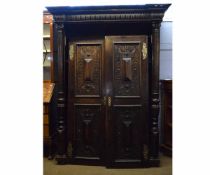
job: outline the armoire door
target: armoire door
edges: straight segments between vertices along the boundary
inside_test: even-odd
[[[147,48],[147,36],[106,36],[104,40],[76,40],[70,42],[70,57],[69,78],[68,114],[70,140],[72,144],[72,157],[73,161],[78,162],[101,163],[105,162],[107,166],[136,165],[140,165],[144,160],[145,148],[148,136],[147,132],[148,100],[148,71]]]
[[[99,164],[102,163],[103,159],[104,146],[105,140],[104,128],[105,118],[105,107],[103,99],[104,95],[104,40],[92,40],[75,40],[70,42],[69,47],[69,56],[70,61],[68,78],[69,82],[68,97],[68,111],[69,134],[70,138],[69,138],[71,145],[69,149],[72,149],[72,153],[71,157],[74,163],[75,162]]]
[[[107,166],[138,166],[142,164],[148,151],[146,146],[148,135],[147,129],[148,107],[148,70],[147,47],[147,36],[107,36],[105,39],[105,62],[106,84],[107,107],[106,126],[106,134],[107,162]]]

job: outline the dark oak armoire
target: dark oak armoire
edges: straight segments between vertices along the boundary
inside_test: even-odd
[[[160,162],[159,157],[159,130],[158,126],[159,104],[159,59],[160,25],[165,12],[171,4],[147,4],[149,5],[115,6],[97,6],[75,7],[48,7],[48,11],[53,15],[53,55],[55,91],[55,106],[56,110],[54,119],[56,135],[55,141],[56,145],[56,159],[59,165],[68,163],[75,164],[102,165],[109,167],[142,167],[159,166]]]

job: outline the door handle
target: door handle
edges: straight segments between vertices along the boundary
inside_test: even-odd
[[[109,95],[108,100],[108,107],[111,107],[111,97]]]

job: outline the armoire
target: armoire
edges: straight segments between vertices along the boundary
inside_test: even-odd
[[[54,141],[56,146],[56,153],[55,158],[58,164],[76,164],[99,165],[110,167],[148,167],[160,165],[159,152],[159,127],[158,123],[159,109],[159,77],[160,25],[165,12],[171,4],[147,4],[145,5],[96,6],[89,6],[73,7],[69,6],[61,7],[47,7],[48,11],[53,15],[53,71],[55,87],[54,92],[55,99],[53,103],[54,113],[53,119],[55,124],[54,130],[56,134]]]

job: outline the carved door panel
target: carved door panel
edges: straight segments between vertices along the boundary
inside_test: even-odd
[[[147,41],[147,36],[108,36],[105,38],[106,84],[106,90],[108,99],[107,106],[107,126],[108,130],[107,135],[107,153],[108,157],[107,160],[108,166],[118,166],[131,163],[133,165],[141,165],[147,157],[147,137],[148,95],[148,76]]]
[[[76,41],[70,42],[69,53],[70,64],[69,69],[69,85],[68,108],[69,112],[68,119],[69,128],[68,137],[69,142],[68,145],[68,153],[72,160],[80,162],[94,162],[101,163],[103,158],[104,144],[104,109],[105,107],[103,103],[104,89],[104,65],[103,52],[104,46],[103,41],[94,40],[88,41]]]
[[[68,112],[68,138],[69,142],[68,147],[68,153],[73,161],[86,162],[90,163],[93,162],[98,163],[106,161],[107,166],[128,164],[137,165],[141,164],[147,157],[147,137],[148,93],[148,70],[147,47],[147,36],[107,36],[105,39],[105,47],[102,41],[95,40],[87,41],[75,41],[70,43],[69,55],[70,63],[69,69]]]

